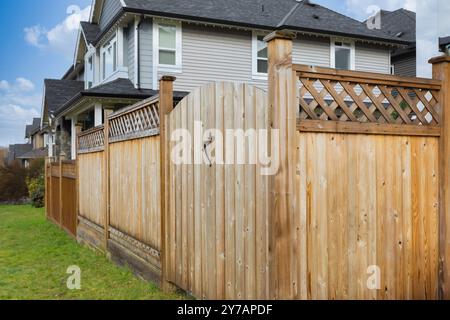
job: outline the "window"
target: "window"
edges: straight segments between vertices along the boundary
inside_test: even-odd
[[[332,38],[331,51],[331,67],[336,69],[343,70],[355,70],[355,49],[354,42],[348,41],[340,41]]]
[[[85,78],[86,84],[86,88],[89,89],[93,87],[94,79],[94,54],[93,54],[89,56],[88,57],[86,61],[86,70],[85,74],[86,80]]]
[[[254,33],[253,36],[253,46],[252,44],[253,50],[253,78],[257,79],[259,78],[263,79],[267,78],[268,70],[268,51],[267,44],[264,40],[265,35]]]
[[[117,44],[116,37],[114,37],[103,46],[101,51],[102,67],[102,80],[105,80],[107,78],[117,70]]]
[[[154,23],[154,30],[155,38],[154,42],[155,60],[158,61],[159,70],[176,71],[180,71],[182,64],[182,44],[181,23],[173,23],[164,21],[159,23],[157,22]]]

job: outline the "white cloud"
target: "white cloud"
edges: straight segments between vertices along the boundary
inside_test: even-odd
[[[9,82],[5,80],[1,80],[0,83],[0,90],[8,90],[10,87]]]
[[[41,104],[42,98],[40,94],[36,94],[35,90],[35,85],[29,80],[19,76],[13,84],[5,80],[0,80],[0,146],[5,146],[16,143],[23,143],[24,141],[25,126],[31,122],[34,117],[39,117],[39,111]]]
[[[32,45],[41,48],[43,48],[43,46],[40,42],[42,37],[45,35],[46,31],[42,26],[38,25],[35,26],[24,28],[26,42],[27,42]]]
[[[20,77],[16,79],[17,85],[18,88],[22,91],[33,91],[35,88],[35,86],[33,82],[27,79]]]
[[[41,49],[62,54],[69,59],[73,58],[73,53],[77,36],[77,33],[80,21],[87,21],[89,18],[91,7],[89,6],[83,9],[76,5],[72,5],[67,8],[66,12],[68,16],[63,21],[48,29],[39,25],[32,26],[24,29],[25,35],[25,40],[31,45]]]

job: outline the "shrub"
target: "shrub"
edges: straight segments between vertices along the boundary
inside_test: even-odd
[[[27,183],[29,195],[31,202],[32,205],[37,208],[41,208],[44,207],[45,189],[45,185],[44,176],[45,175],[41,174],[36,177],[27,179]]]
[[[0,202],[10,202],[12,203],[21,201],[28,196],[28,191],[26,183],[27,176],[28,174],[28,170],[20,167],[17,163],[10,166],[0,167]]]

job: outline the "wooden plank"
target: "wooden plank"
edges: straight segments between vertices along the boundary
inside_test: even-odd
[[[190,292],[195,292],[195,280],[198,274],[196,274],[195,265],[196,253],[195,241],[197,237],[195,219],[195,182],[195,165],[193,163],[188,166],[188,178],[187,182],[188,194],[188,238],[189,278],[189,282],[188,287]],[[194,117],[195,99],[193,94],[188,96],[187,107],[187,123],[188,129],[191,134],[191,144],[193,147],[194,139]],[[191,159],[194,159],[194,150],[191,146],[190,156],[191,154]]]
[[[225,264],[226,272],[225,276],[226,288],[225,299],[230,300],[236,298],[236,220],[235,216],[237,211],[235,208],[235,166],[227,163],[225,167],[225,220],[226,224],[225,233],[225,244],[226,260]],[[235,128],[234,122],[236,109],[235,103],[237,102],[236,95],[236,85],[232,84],[226,84],[225,87],[227,92],[224,103],[227,107],[224,116],[224,129],[231,130]],[[235,154],[235,146],[234,145],[225,144],[225,154]],[[232,148],[234,150],[229,150],[228,148]]]
[[[202,188],[194,188],[194,213],[195,235],[194,243],[195,259],[195,264],[194,268],[195,272],[194,287],[194,292],[198,298],[203,298],[203,277],[204,275],[202,267],[203,251],[202,243],[204,242],[203,233],[202,214],[203,210],[202,195]],[[193,99],[192,111],[193,113],[194,121],[197,122],[202,120],[201,113],[201,92],[199,88],[192,93]],[[194,186],[202,186],[202,167],[199,165],[194,165]],[[199,150],[194,150],[194,156],[198,151]]]
[[[385,135],[398,135],[421,136],[439,137],[441,133],[441,128],[434,126],[425,126],[405,125],[370,123],[349,122],[331,121],[302,120],[297,122],[297,129],[302,132],[333,133],[362,134]]]
[[[216,238],[215,242],[216,250],[216,268],[217,272],[216,281],[217,292],[216,299],[225,299],[225,290],[226,286],[225,281],[225,229],[226,225],[225,214],[225,185],[224,181],[225,177],[225,166],[221,163],[217,163],[218,160],[223,161],[223,159],[217,159],[223,157],[224,149],[224,145],[220,146],[216,144],[215,149],[216,162],[215,169],[215,219]],[[223,139],[224,128],[225,100],[225,95],[231,94],[226,89],[224,83],[217,83],[215,89],[215,129],[221,131]],[[217,144],[219,138],[217,135],[215,138]]]
[[[245,179],[245,169],[243,164],[235,164],[235,183],[234,189],[235,193],[234,197],[235,201],[235,249],[236,260],[235,273],[236,278],[235,283],[236,289],[234,299],[245,299],[245,268],[244,261],[245,257],[244,238],[244,225],[245,193],[244,185]],[[244,117],[244,90],[242,86],[236,85],[235,90],[234,113],[234,127],[237,131],[245,128]],[[236,163],[241,155],[239,150],[244,150],[244,145],[239,146],[236,142],[234,163]]]
[[[246,163],[244,167],[245,172],[244,175],[244,192],[245,196],[244,201],[244,259],[245,281],[245,299],[254,300],[256,295],[255,288],[255,266],[256,262],[255,233],[255,190],[256,176],[255,172],[256,166],[251,164],[256,163],[257,157],[256,141],[252,137],[248,137],[245,150],[246,157]],[[244,130],[248,132],[255,129],[255,96],[251,87],[244,85]]]
[[[256,187],[255,194],[256,198],[255,202],[255,232],[256,252],[255,281],[256,299],[261,300],[268,299],[269,295],[268,290],[268,232],[267,221],[269,206],[268,177],[263,175],[261,161],[258,161],[256,168]],[[254,87],[255,96],[255,118],[256,123],[255,128],[258,130],[270,130],[269,119],[267,104],[267,95],[261,90]],[[269,139],[267,142],[259,140],[259,147],[265,142],[267,152],[270,152],[270,144]],[[258,146],[258,154],[261,155],[260,150]],[[270,135],[266,138],[270,139]]]

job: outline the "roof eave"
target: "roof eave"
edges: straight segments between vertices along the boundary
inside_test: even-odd
[[[292,31],[309,33],[314,34],[330,35],[351,38],[356,39],[376,42],[380,43],[384,43],[392,45],[403,46],[407,46],[411,44],[409,41],[392,39],[375,37],[359,35],[334,31],[320,30],[309,28],[300,27],[285,25],[286,26],[281,26],[276,29],[279,30],[288,30]]]

